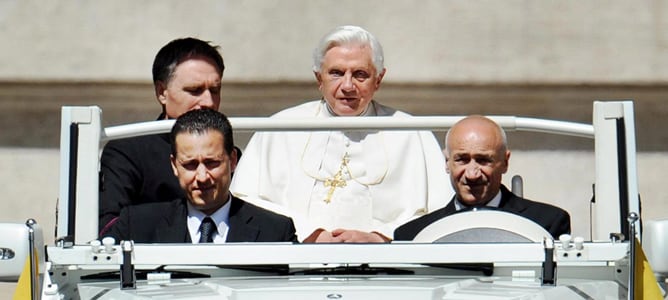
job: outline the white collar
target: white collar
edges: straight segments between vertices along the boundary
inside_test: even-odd
[[[214,235],[214,243],[224,243],[226,239],[229,226],[229,216],[232,198],[230,194],[226,203],[212,214],[207,216],[213,220],[217,227],[217,234]],[[186,201],[188,213],[187,222],[188,229],[193,243],[198,243],[200,234],[199,228],[202,221],[207,215],[193,206],[189,201]]]
[[[365,110],[359,115],[357,116],[376,116],[377,114],[375,108],[375,103],[372,99],[372,101],[370,101]],[[338,116],[324,99],[321,100],[321,101],[326,109],[324,110],[323,111],[326,116],[330,117],[334,116]]]
[[[493,199],[488,202],[485,206],[490,207],[499,207],[501,201],[502,195],[502,194],[500,190]],[[455,207],[457,211],[469,207],[463,204],[455,197]]]

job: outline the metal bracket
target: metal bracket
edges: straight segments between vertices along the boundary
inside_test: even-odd
[[[133,241],[122,241],[121,244],[123,258],[123,262],[120,269],[120,287],[122,290],[129,289],[136,289],[136,275],[132,261]]]
[[[543,285],[556,286],[556,269],[557,265],[554,259],[554,240],[550,238],[544,238],[545,254],[545,260],[542,264],[542,279],[541,284]]]

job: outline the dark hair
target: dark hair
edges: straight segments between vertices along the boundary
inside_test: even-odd
[[[211,45],[209,42],[190,37],[186,38],[176,39],[163,46],[156,55],[153,63],[152,70],[153,80],[154,84],[158,82],[168,83],[172,76],[176,66],[186,60],[196,57],[204,57],[213,61],[222,77],[225,68],[223,59],[219,51],[220,47]]]
[[[223,135],[224,141],[224,148],[227,154],[231,154],[234,148],[233,134],[232,127],[227,117],[222,113],[212,109],[206,108],[188,111],[177,118],[170,134],[171,148],[172,155],[176,156],[176,136],[181,133],[202,134],[210,130],[214,130],[219,132]]]

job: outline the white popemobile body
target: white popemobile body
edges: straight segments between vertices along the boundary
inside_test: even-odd
[[[496,211],[483,211],[459,214],[454,222],[445,218],[424,229],[413,242],[395,242],[388,244],[322,244],[248,243],[209,245],[157,244],[137,244],[123,240],[119,246],[110,240],[96,241],[99,158],[100,143],[106,140],[168,131],[174,121],[158,121],[102,128],[99,107],[64,107],[62,112],[60,198],[57,225],[58,243],[46,248],[47,257],[40,291],[34,293],[42,299],[367,299],[624,299],[638,295],[640,290],[634,270],[640,269],[634,258],[640,251],[627,237],[640,235],[634,125],[632,101],[606,102],[595,101],[592,125],[508,116],[490,117],[506,129],[532,131],[594,138],[596,163],[595,199],[592,221],[592,242],[579,237],[563,236],[556,242],[540,227],[521,217]],[[396,130],[409,129],[447,129],[462,117],[417,117],[397,119],[380,117],[325,120],[252,118],[229,118],[235,130],[313,130],[379,128]],[[659,275],[668,273],[668,264],[665,257],[668,221],[647,221],[643,223],[644,248]]]

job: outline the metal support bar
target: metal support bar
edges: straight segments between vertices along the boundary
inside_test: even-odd
[[[90,241],[97,238],[98,232],[98,222],[99,168],[99,160],[101,117],[101,111],[99,107],[92,106],[90,107],[62,107],[61,112],[60,167],[59,179],[60,178],[56,226],[56,240],[62,247],[70,247],[75,244],[86,244]]]
[[[133,241],[122,241],[121,244],[123,258],[123,262],[120,269],[120,289],[136,289],[136,276],[134,266],[132,263]]]
[[[630,235],[625,229],[627,228],[625,220],[628,212],[639,212],[639,206],[635,136],[633,105],[632,101],[595,101],[594,106],[593,122],[595,129],[595,149],[596,171],[595,191],[596,201],[592,205],[593,210],[592,221],[592,239],[601,241],[609,239],[610,233],[623,233],[630,241]],[[638,220],[635,228],[640,228]],[[637,232],[639,238],[641,233]]]
[[[635,290],[636,264],[636,241],[635,243],[636,235],[636,222],[639,218],[638,214],[634,212],[629,212],[627,220],[629,224],[629,236],[628,238],[630,251],[629,258],[629,272],[628,295],[628,299],[635,299]]]
[[[67,247],[73,245],[75,242],[76,220],[76,213],[77,193],[76,189],[77,185],[78,157],[79,141],[79,130],[78,123],[71,123],[69,128],[70,130],[69,174],[68,197],[67,199],[62,199],[62,201],[67,201],[68,212],[67,217],[68,217],[67,224],[67,235],[62,237],[62,241],[64,242],[63,246]]]
[[[454,124],[466,116],[413,116],[408,118],[386,117],[358,117],[336,118],[277,118],[255,117],[234,117],[229,119],[235,132],[260,131],[303,131],[379,129],[388,130],[443,130],[448,129]],[[488,116],[507,131],[519,131],[542,132],[586,138],[594,138],[594,127],[589,124],[510,116]],[[102,128],[101,140],[105,141],[115,139],[143,135],[169,132],[176,120],[161,120],[157,121],[143,122]]]
[[[34,236],[35,231],[34,226],[37,222],[33,219],[29,219],[26,221],[26,225],[28,228],[29,252],[29,257],[30,261],[29,265],[30,269],[30,281],[31,299],[36,300],[38,293],[37,289],[38,281],[36,267],[35,265],[36,261],[35,234]]]
[[[622,234],[626,235],[631,242],[635,234],[631,235],[629,231],[629,224],[623,219],[630,216],[629,211],[628,179],[627,161],[628,161],[626,149],[626,132],[624,118],[616,119],[617,143],[617,169],[618,178],[619,204],[620,212],[619,216],[621,231]]]
[[[554,241],[546,237],[544,241],[545,249],[545,259],[542,265],[542,285],[556,286],[556,269],[557,265],[554,259]]]

